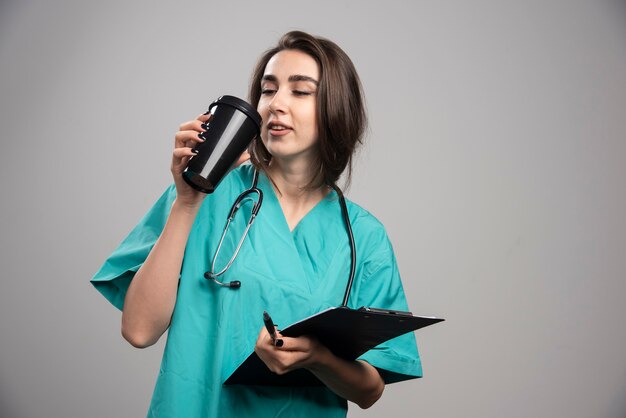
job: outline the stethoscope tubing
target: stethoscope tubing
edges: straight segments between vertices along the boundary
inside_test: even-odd
[[[217,248],[211,263],[211,270],[204,274],[204,278],[212,280],[220,286],[232,288],[239,288],[241,284],[238,280],[227,283],[221,282],[217,278],[224,274],[231,266],[234,262],[247,236],[249,231],[261,208],[263,199],[263,192],[257,187],[258,183],[259,172],[255,168],[252,186],[240,194],[233,204],[230,211]],[[258,198],[253,206],[250,219],[233,255],[225,267],[215,274],[215,264],[222,246],[225,237],[229,227],[239,207],[247,200],[254,201],[250,194],[257,194]],[[348,281],[341,306],[346,308],[351,291],[356,271],[356,247],[348,211],[344,196],[338,186],[332,185],[338,195],[343,219],[348,236],[351,255],[350,272]]]

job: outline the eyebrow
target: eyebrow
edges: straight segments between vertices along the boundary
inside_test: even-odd
[[[310,82],[314,83],[317,87],[319,84],[319,82],[313,78],[309,76],[303,75],[292,75],[288,77],[288,82],[297,82],[301,81]],[[262,81],[277,82],[278,80],[276,76],[269,74],[262,76]]]

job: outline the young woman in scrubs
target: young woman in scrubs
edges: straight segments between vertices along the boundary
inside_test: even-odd
[[[180,177],[211,117],[205,114],[181,125],[176,137],[171,166],[174,182],[104,264],[91,282],[122,312],[122,335],[136,348],[154,344],[168,329],[167,342],[148,417],[346,417],[348,400],[366,409],[379,399],[386,384],[421,376],[421,365],[412,332],[387,342],[352,362],[340,359],[313,337],[288,338],[281,335],[274,341],[263,326],[262,312],[267,310],[282,327],[341,303],[350,270],[350,248],[337,193],[333,187],[347,167],[349,175],[353,151],[361,141],[365,126],[365,115],[359,78],[348,56],[335,43],[300,32],[290,32],[260,58],[251,82],[250,99],[263,118],[261,133],[240,161],[252,160],[233,169],[210,196],[193,190]],[[353,308],[368,306],[408,311],[393,251],[382,224],[357,204],[346,201],[357,249],[356,277],[347,305]],[[210,268],[230,207],[239,194],[251,186],[255,170],[260,171],[258,187],[264,192],[263,205],[234,263],[220,279],[242,281],[239,289],[224,288],[203,277]],[[271,371],[281,374],[304,367],[325,384],[318,387],[231,386],[222,384],[254,350]],[[251,207],[243,206],[233,221],[216,263],[219,269],[229,261],[246,226]]]

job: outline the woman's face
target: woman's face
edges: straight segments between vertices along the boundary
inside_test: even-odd
[[[263,125],[261,131],[261,137],[264,144],[273,158],[288,160],[304,158],[309,161],[317,155],[317,143],[318,139],[316,98],[319,79],[319,68],[315,60],[307,54],[297,50],[283,50],[274,55],[267,64],[261,82],[261,96],[257,108],[263,119]]]

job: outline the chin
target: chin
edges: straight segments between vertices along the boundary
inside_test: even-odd
[[[297,152],[293,152],[295,151],[289,149],[289,147],[274,143],[275,144],[273,144],[269,146],[265,145],[268,151],[272,157],[277,158],[288,158],[292,156],[297,155]]]

